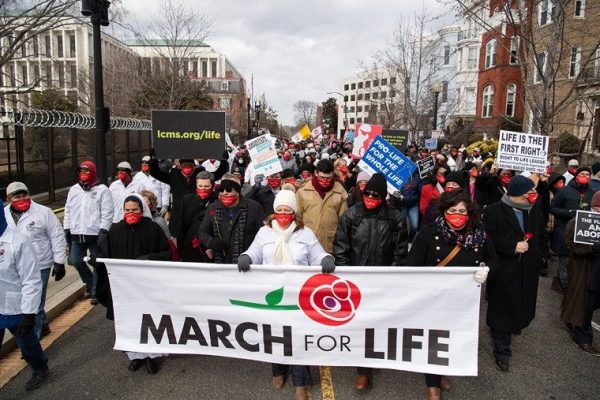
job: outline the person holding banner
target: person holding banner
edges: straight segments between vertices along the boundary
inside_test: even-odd
[[[572,252],[569,262],[569,280],[564,299],[561,305],[561,319],[569,330],[573,341],[582,351],[595,356],[600,356],[600,352],[593,345],[593,339],[592,318],[595,310],[600,309],[600,243],[590,244],[574,243],[576,218],[568,222],[565,231],[565,239],[567,248]],[[591,202],[591,211],[600,213],[600,192],[595,192]]]
[[[407,259],[405,265],[410,266],[489,266],[493,271],[497,264],[497,257],[492,244],[480,220],[480,212],[464,191],[443,192],[438,201],[438,207],[439,215],[434,222],[424,227],[418,233],[414,240]],[[451,389],[450,381],[446,378],[438,375],[426,374],[425,379],[427,387],[426,394],[427,400],[441,400],[441,390],[447,391]],[[476,282],[483,284],[487,277],[487,273],[484,269],[476,272],[474,278]]]
[[[406,219],[402,217],[400,211],[386,204],[387,190],[387,183],[384,175],[376,172],[367,182],[360,202],[349,208],[342,216],[338,225],[333,245],[333,253],[337,266],[397,266],[404,265],[408,252],[408,229]],[[356,390],[364,390],[371,385],[372,377],[372,368],[358,367],[355,385]]]
[[[253,200],[241,197],[241,184],[232,174],[224,174],[219,189],[219,201],[209,205],[198,232],[198,237],[202,245],[212,251],[214,262],[218,264],[231,263],[237,263],[239,255],[248,248],[253,241],[256,234],[263,224],[264,212],[260,204]]]
[[[166,236],[161,227],[153,221],[150,210],[142,196],[138,194],[133,194],[124,199],[123,212],[123,219],[119,222],[112,225],[107,234],[98,243],[99,250],[97,258],[111,258],[141,260],[159,260],[170,261],[171,255]],[[106,317],[110,320],[114,320],[114,315],[112,298],[107,270],[104,264],[96,263],[96,257],[91,255],[90,263],[95,264],[98,272],[98,285],[97,294],[99,302],[107,308]],[[137,371],[145,361],[147,372],[152,375],[159,371],[155,359],[163,356],[163,354],[153,354],[126,352],[130,361],[128,368],[131,371]]]
[[[548,257],[548,238],[542,213],[536,204],[537,196],[534,181],[521,175],[513,177],[507,187],[507,191],[502,200],[487,207],[484,213],[484,226],[493,243],[499,258],[499,267],[491,272],[487,287],[488,308],[487,313],[487,325],[491,328],[497,369],[503,372],[509,372],[510,364],[512,335],[519,334],[535,318],[539,273]]]
[[[335,262],[333,257],[325,251],[312,230],[304,225],[295,218],[298,211],[297,200],[293,191],[281,190],[274,199],[274,212],[265,220],[264,225],[258,232],[249,248],[238,257],[237,264],[240,272],[249,272],[251,264],[257,264],[294,266],[321,265],[323,273],[333,273],[335,269]],[[291,370],[292,378],[295,389],[295,400],[308,400],[309,386],[313,384],[309,366],[272,364],[272,386],[276,389],[282,389],[285,383],[287,375]]]

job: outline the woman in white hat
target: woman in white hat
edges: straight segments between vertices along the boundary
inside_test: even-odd
[[[242,272],[249,272],[251,264],[284,265],[321,265],[323,273],[334,273],[335,266],[334,257],[325,252],[313,231],[303,225],[300,221],[296,221],[297,204],[294,192],[287,190],[282,190],[276,195],[273,206],[274,213],[265,220],[265,225],[258,232],[249,249],[240,255],[238,261],[238,269]],[[295,400],[308,400],[308,387],[312,384],[312,380],[309,366],[272,364],[272,370],[273,374],[272,385],[275,389],[280,389],[284,386],[287,374],[291,370],[293,382],[295,387]]]

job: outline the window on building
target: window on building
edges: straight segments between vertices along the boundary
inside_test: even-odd
[[[395,85],[396,83],[396,77],[390,77],[390,85]]]
[[[484,88],[483,92],[482,103],[482,117],[484,118],[488,118],[492,116],[493,100],[494,89],[493,89],[492,85],[489,85]]]
[[[58,66],[58,76],[59,86],[60,88],[64,88],[66,87],[65,76],[64,65],[60,64]]]
[[[357,100],[363,100],[363,94],[358,94],[357,96]]]
[[[477,69],[477,48],[468,48],[468,64],[467,66],[469,70]]]
[[[485,69],[490,68],[494,66],[495,65],[496,57],[496,43],[497,43],[495,39],[491,39],[487,44],[486,46],[486,50]]]
[[[372,98],[374,99],[378,99],[379,95],[378,92],[373,92],[372,94]]]
[[[364,108],[364,112],[369,112],[369,105],[365,105]]]
[[[349,108],[349,112],[354,113],[355,112],[355,108],[356,107],[352,106]]]
[[[393,90],[390,90],[389,95],[392,99],[393,98],[396,96],[396,91],[392,89]]]
[[[344,84],[344,91],[345,91],[349,90],[349,84]]]
[[[51,38],[49,34],[45,35],[44,36],[44,47],[45,51],[44,55],[47,57],[51,57],[52,53],[51,52]]]
[[[219,105],[221,109],[228,109],[230,106],[230,99],[228,98],[220,98],[219,101]]]
[[[11,88],[12,87],[16,87],[16,81],[15,70],[13,65],[10,65],[8,68],[8,74]]]
[[[211,60],[211,77],[216,78],[217,76],[217,60]]]
[[[40,66],[37,64],[33,66],[33,80],[32,84],[37,86],[38,84],[39,86],[40,78]]]
[[[574,17],[579,18],[583,18],[585,14],[585,0],[576,0],[574,4]]]
[[[229,81],[222,81],[221,84],[221,91],[229,91]]]
[[[375,87],[379,86],[379,81],[377,80],[373,80],[373,87]]]
[[[381,86],[386,86],[387,84],[387,78],[383,78],[385,79],[381,79]]]
[[[201,61],[202,69],[202,77],[208,77],[208,62],[207,60],[203,60]]]
[[[378,106],[379,105],[376,104],[372,105],[370,111],[375,112],[375,114],[378,110]]]
[[[371,83],[370,81],[366,81],[365,84],[365,88],[369,88],[371,87]]]
[[[535,67],[535,71],[533,79],[534,79],[534,83],[538,83],[541,82],[545,73],[546,65],[546,52],[541,52],[543,53],[539,53],[536,57]]]
[[[69,68],[70,82],[70,86],[73,88],[77,87],[77,69],[76,64],[71,64]]]
[[[28,74],[27,65],[25,64],[21,66],[21,80],[23,86],[28,85]]]
[[[552,23],[555,15],[555,5],[553,0],[541,0],[538,6],[538,21],[540,26]]]
[[[70,34],[72,35],[69,35],[69,54],[71,58],[75,58],[76,56],[76,38],[74,34]]]
[[[443,57],[444,65],[449,65],[450,63],[450,46],[444,46],[444,50]]]
[[[361,106],[357,106],[357,113],[359,113],[363,111],[363,107]]]
[[[356,119],[357,123],[362,123],[362,118],[360,117]]]
[[[350,118],[350,124],[354,124],[355,120],[354,118]]]
[[[351,95],[350,97],[350,101],[355,101],[355,95]]]
[[[463,59],[463,53],[462,49],[458,49],[460,50],[457,50],[458,58],[457,67],[457,71],[461,71],[463,66],[462,67]]]
[[[350,87],[351,87],[351,90],[355,90],[356,88],[356,83],[352,83]]]
[[[358,89],[362,89],[364,84],[363,82],[358,82],[357,87]]]
[[[386,91],[382,91],[381,93],[380,91],[380,97],[381,99],[385,99],[387,97],[387,93]]]
[[[49,63],[47,63],[45,67],[45,79],[46,87],[52,87],[53,80],[52,73],[52,65]]]
[[[578,46],[573,46],[571,49],[570,63],[569,70],[569,78],[574,78],[578,75],[579,71],[580,60],[581,54],[581,48]]]
[[[32,39],[33,56],[38,58],[39,54],[39,36],[37,35],[35,35]]]
[[[513,36],[510,40],[510,58],[509,63],[512,65],[516,65],[518,62],[518,45],[519,41],[518,37]]]
[[[365,100],[370,100],[371,96],[370,93],[366,93],[364,97]]]
[[[350,99],[349,98],[346,94],[344,97],[344,102],[346,102]]]
[[[514,115],[515,107],[516,89],[516,85],[514,84],[509,84],[507,87],[506,109],[506,116],[513,117]]]
[[[62,58],[64,57],[64,53],[63,40],[62,34],[60,34],[56,36],[57,50],[57,56],[58,58]]]
[[[594,73],[594,77],[598,78],[599,76],[600,78],[600,47],[599,47],[596,52],[595,66]]]
[[[448,100],[448,83],[447,81],[443,81],[442,83],[441,100],[442,103],[446,103]]]

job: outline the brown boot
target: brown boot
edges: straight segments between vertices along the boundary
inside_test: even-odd
[[[440,388],[434,387],[428,387],[426,393],[426,399],[429,400],[442,400]]]
[[[307,386],[296,386],[295,389],[295,400],[308,400]]]
[[[450,391],[452,386],[450,380],[446,377],[442,377],[441,380],[441,390],[444,391]]]
[[[368,388],[370,382],[369,381],[369,376],[366,374],[358,374],[356,377],[355,385],[355,389],[358,390],[364,390]]]
[[[272,386],[273,388],[278,390],[282,389],[285,384],[286,378],[285,374],[280,376],[274,376],[272,379]]]

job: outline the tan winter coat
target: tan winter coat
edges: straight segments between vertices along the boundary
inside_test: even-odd
[[[311,181],[307,181],[303,186],[298,189],[296,194],[298,207],[297,217],[309,228],[314,231],[320,243],[328,253],[332,253],[333,247],[333,242],[337,228],[338,221],[342,215],[347,209],[347,200],[348,194],[340,183],[336,182],[331,190],[322,199],[314,187]]]

